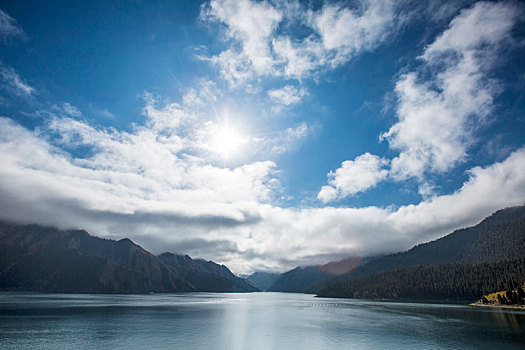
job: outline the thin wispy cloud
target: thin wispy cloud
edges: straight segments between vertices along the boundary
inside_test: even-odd
[[[30,85],[20,77],[13,67],[10,66],[3,63],[0,57],[0,90],[9,96],[27,98],[36,92],[35,88]],[[27,37],[24,31],[18,24],[16,20],[0,9],[0,44],[7,45],[9,40],[19,39],[24,41]]]
[[[22,79],[12,67],[5,66],[0,61],[0,88],[6,93],[13,96],[22,97],[28,97],[36,92],[34,88],[24,81]]]
[[[307,91],[304,89],[299,88],[299,89],[292,85],[287,85],[280,89],[276,89],[268,90],[267,94],[270,99],[271,100],[276,103],[288,106],[289,105],[297,104],[307,95]]]
[[[0,9],[0,40],[5,40],[11,38],[16,38],[25,39],[26,35],[22,28],[18,24],[16,20]]]

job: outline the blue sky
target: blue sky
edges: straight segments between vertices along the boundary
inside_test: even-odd
[[[3,1],[0,8],[0,217],[7,220],[86,229],[95,235],[113,238],[129,237],[156,253],[168,250],[223,262],[237,272],[268,270],[281,271],[298,265],[322,263],[352,255],[371,255],[402,250],[476,222],[497,209],[525,203],[525,116],[524,7],[519,1],[304,1],[134,1]]]

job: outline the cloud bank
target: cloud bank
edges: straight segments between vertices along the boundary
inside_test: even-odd
[[[163,119],[171,106],[150,110],[148,123],[129,133],[110,130],[98,130],[85,123],[65,117],[57,118],[49,123],[48,130],[30,131],[6,118],[0,118],[0,160],[2,164],[0,188],[2,217],[12,220],[86,229],[98,235],[109,237],[130,237],[158,253],[170,250],[218,260],[239,272],[257,268],[276,269],[290,268],[299,264],[322,262],[328,259],[355,254],[375,254],[409,248],[412,244],[436,238],[454,228],[475,223],[494,210],[505,206],[522,204],[525,197],[525,148],[514,152],[504,161],[484,168],[476,167],[469,172],[469,179],[459,190],[449,195],[432,197],[418,204],[393,208],[283,208],[273,205],[271,200],[278,192],[279,184],[274,172],[276,165],[272,162],[256,162],[230,169],[211,165],[201,159],[183,154],[194,144],[174,131],[172,135],[167,131],[178,127],[187,117],[177,109],[170,112],[174,120]],[[351,173],[357,167],[373,170],[383,162],[370,154],[342,167],[345,171],[333,175],[334,188],[362,172]],[[93,153],[88,156],[75,156],[58,146],[90,145]],[[365,180],[355,190],[370,185],[379,180],[373,177]]]

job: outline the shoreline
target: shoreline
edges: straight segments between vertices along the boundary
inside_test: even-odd
[[[503,309],[520,310],[525,311],[525,305],[498,305],[486,304],[476,303],[467,304],[469,305],[469,306],[484,307],[492,308]]]

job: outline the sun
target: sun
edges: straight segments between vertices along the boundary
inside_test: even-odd
[[[224,125],[218,127],[213,136],[211,145],[213,150],[219,154],[224,158],[230,158],[239,152],[243,146],[244,140],[240,134],[235,129],[228,125]]]

